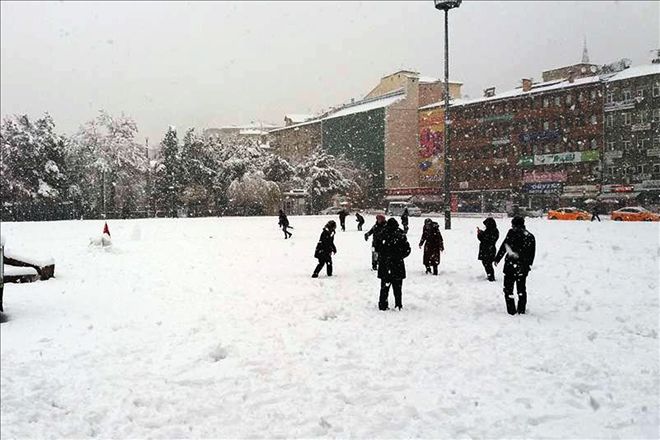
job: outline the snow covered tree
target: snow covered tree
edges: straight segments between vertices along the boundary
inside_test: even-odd
[[[104,210],[116,216],[125,216],[145,203],[145,175],[147,168],[146,150],[135,140],[138,130],[136,123],[129,117],[122,114],[115,118],[102,110],[96,118],[82,125],[74,137],[68,153],[69,162],[76,172],[77,187],[73,189],[79,195],[84,213],[88,215],[102,215]]]
[[[234,213],[242,215],[274,215],[277,211],[281,198],[280,190],[276,183],[266,180],[262,172],[248,172],[240,178],[235,179],[229,186],[227,191],[232,210]]]
[[[26,114],[4,119],[0,130],[1,148],[0,172],[2,183],[0,187],[0,196],[4,204],[19,209],[24,209],[22,213],[14,212],[15,218],[44,219],[52,219],[60,216],[57,212],[62,203],[68,200],[68,192],[69,178],[65,161],[66,142],[64,137],[54,133],[55,125],[50,115],[46,114],[41,118],[32,122]]]
[[[341,194],[347,195],[351,190],[355,190],[357,185],[356,182],[344,176],[338,167],[338,162],[336,158],[318,147],[306,160],[297,166],[296,170],[298,176],[304,184],[304,188],[309,195],[309,202],[313,211],[316,212],[327,206],[334,195]],[[341,166],[347,166],[343,162]]]
[[[170,125],[167,131],[164,138],[161,142],[161,159],[156,167],[155,173],[154,192],[157,209],[167,212],[169,216],[176,216],[176,209],[179,205],[180,197],[183,186],[183,182],[180,149],[176,129]]]

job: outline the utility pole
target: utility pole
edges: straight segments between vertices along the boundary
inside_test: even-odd
[[[445,31],[445,45],[444,49],[445,61],[445,69],[444,116],[444,194],[445,216],[445,230],[451,229],[451,199],[450,188],[451,166],[450,143],[450,131],[451,121],[449,115],[449,101],[450,97],[449,92],[449,23],[448,14],[450,9],[458,8],[463,0],[434,0],[435,8],[444,11]]]

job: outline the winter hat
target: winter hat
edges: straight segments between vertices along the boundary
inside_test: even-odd
[[[391,219],[387,220],[387,227],[391,229],[397,229],[399,225],[396,219],[394,218],[389,218]]]
[[[336,222],[334,220],[330,220],[326,225],[327,228],[333,230],[337,229],[336,228]]]
[[[426,218],[428,219],[425,219],[424,223],[426,224],[424,225],[427,225],[433,222],[432,221],[430,218]]]
[[[494,219],[491,217],[487,217],[483,222],[484,225],[488,228],[494,228],[496,227],[496,223]]]
[[[376,219],[378,223],[381,223],[385,222],[386,219],[384,215],[380,214],[379,213],[376,217]]]
[[[524,227],[525,223],[524,222],[524,218],[520,216],[514,216],[512,220],[512,226],[517,227]]]

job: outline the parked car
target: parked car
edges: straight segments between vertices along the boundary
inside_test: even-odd
[[[590,220],[591,214],[586,211],[573,207],[567,207],[563,208],[559,208],[555,210],[548,210],[548,219],[553,220]]]
[[[642,207],[624,207],[611,213],[611,219],[617,221],[660,221],[660,215],[649,211]]]
[[[331,206],[333,207],[329,207],[321,211],[320,214],[325,215],[334,215],[339,213],[343,208],[341,207]]]
[[[386,214],[392,216],[401,216],[406,208],[408,209],[409,216],[421,216],[421,209],[415,205],[411,203],[405,202],[390,202],[387,209]]]

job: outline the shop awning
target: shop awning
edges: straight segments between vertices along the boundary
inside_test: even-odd
[[[412,197],[412,195],[389,195],[384,197],[384,199],[388,201],[409,201]]]
[[[444,196],[440,195],[415,195],[411,200],[412,202],[417,203],[443,203],[444,201]]]
[[[638,192],[630,192],[628,193],[606,193],[602,194],[597,197],[600,200],[628,200],[636,198],[640,193]]]

